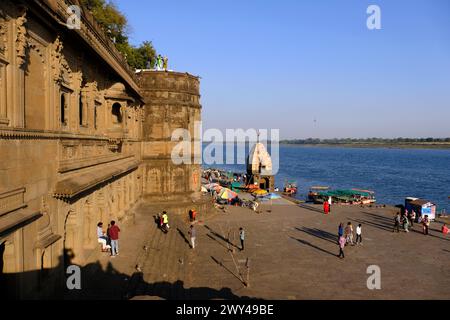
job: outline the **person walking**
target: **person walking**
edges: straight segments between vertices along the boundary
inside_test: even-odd
[[[429,230],[430,222],[429,217],[430,216],[426,215],[422,222],[423,226],[423,231],[424,235],[428,235],[429,234]]]
[[[362,246],[362,223],[361,225],[360,223],[356,229],[356,245],[361,244]]]
[[[400,224],[401,220],[400,213],[397,213],[395,217],[394,218],[394,227],[393,232],[397,232],[398,233],[400,232],[399,227],[400,229]]]
[[[111,226],[109,231],[111,240],[111,257],[115,257],[115,256],[119,255],[119,236],[120,228],[117,226],[115,221],[114,220],[110,222]]]
[[[345,257],[344,253],[344,249],[346,244],[346,240],[343,235],[339,239],[338,243],[339,245],[339,251],[340,249],[338,257],[341,259],[344,259]]]
[[[241,226],[239,234],[240,235],[241,249],[239,250],[243,251],[244,249],[245,233],[244,229]]]
[[[332,201],[332,197],[329,197],[328,200],[328,212],[331,213]]]
[[[345,229],[345,232],[346,242],[351,244],[352,246],[354,245],[353,240],[353,227],[351,222],[350,221]]]
[[[448,234],[449,234],[449,229],[445,223],[444,224],[441,229],[442,232],[444,236]]]
[[[329,212],[329,203],[326,201],[324,201],[323,206],[324,213],[326,216]]]
[[[196,233],[196,229],[194,225],[191,225],[190,228],[189,232],[188,232],[190,236],[191,244],[191,248],[194,249],[195,249]]]
[[[163,229],[167,231],[168,231],[169,227],[170,229],[169,223],[169,219],[166,211],[163,211],[162,219],[163,225]]]
[[[337,242],[339,245],[339,241],[340,237],[342,237],[344,234],[344,228],[343,223],[340,223],[339,227],[338,228],[338,238]]]
[[[402,222],[403,224],[403,228],[406,233],[409,233],[409,219],[406,213],[405,214],[403,217],[403,221]]]

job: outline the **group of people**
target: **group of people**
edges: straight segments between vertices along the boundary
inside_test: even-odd
[[[344,249],[348,244],[352,245],[362,245],[362,224],[359,224],[356,228],[356,238],[355,242],[353,241],[354,237],[354,233],[355,231],[351,222],[348,222],[345,228],[343,223],[340,223],[340,224],[338,228],[338,238],[339,252],[338,257],[342,259],[345,258]]]
[[[168,70],[168,58],[163,56],[159,54],[156,58],[155,65],[155,69],[159,71],[166,70]]]
[[[169,219],[168,215],[166,211],[162,211],[164,212],[162,214],[158,214],[157,219],[158,227],[165,233],[167,233],[168,232],[170,227],[169,224]]]
[[[98,241],[102,246],[102,252],[106,252],[110,251],[112,257],[116,257],[119,253],[119,236],[120,228],[117,226],[115,221],[113,219],[108,226],[106,233],[103,229],[103,223],[99,222],[97,225],[97,233]]]
[[[428,215],[426,215],[422,218],[423,217],[417,217],[416,211],[412,210],[410,211],[406,210],[403,214],[397,213],[394,218],[394,225],[393,232],[400,232],[400,227],[402,227],[404,231],[408,233],[410,229],[414,227],[414,223],[417,221],[422,224],[422,230],[424,235],[429,235],[429,229],[431,222]]]

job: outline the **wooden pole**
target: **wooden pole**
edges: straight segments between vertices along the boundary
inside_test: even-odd
[[[247,273],[245,285],[246,287],[250,287],[249,277],[250,271],[250,260],[248,257],[246,263]]]

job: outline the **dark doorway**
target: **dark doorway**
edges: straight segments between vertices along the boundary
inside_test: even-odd
[[[260,184],[260,189],[265,190],[269,189],[269,179],[267,178],[262,178],[262,180],[261,178],[259,182]]]

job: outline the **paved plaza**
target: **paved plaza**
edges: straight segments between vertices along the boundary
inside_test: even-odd
[[[166,235],[158,229],[153,217],[161,209],[154,205],[142,203],[136,211],[135,224],[122,226],[120,255],[112,260],[106,253],[96,265],[99,269],[97,275],[88,279],[86,284],[85,297],[124,299],[343,299],[450,299],[450,238],[440,234],[440,222],[432,223],[430,236],[422,236],[420,226],[416,224],[409,234],[392,232],[395,208],[334,206],[330,215],[322,214],[320,206],[308,205],[297,205],[282,199],[263,205],[259,213],[240,207],[226,207],[226,211],[216,210],[207,215],[200,214],[197,223],[197,246],[193,251],[188,244],[189,216],[170,216],[171,231]],[[337,228],[340,222],[346,223],[350,221],[356,227],[360,222],[363,226],[363,246],[346,246],[344,260],[337,259]],[[381,290],[368,290],[367,285],[367,267],[377,265],[381,270]],[[245,251],[239,251],[239,227],[246,229]]]

